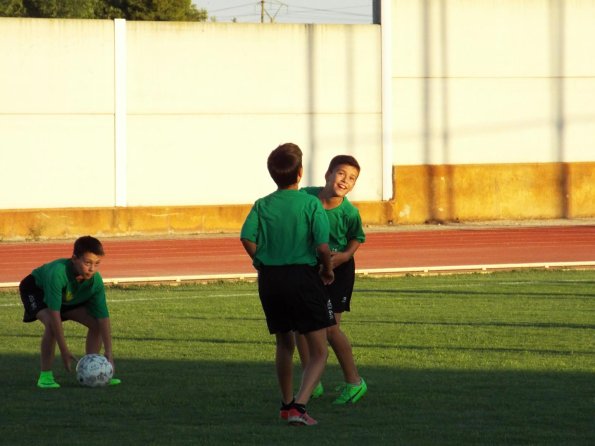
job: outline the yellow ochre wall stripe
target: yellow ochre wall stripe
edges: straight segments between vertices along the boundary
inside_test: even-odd
[[[366,226],[509,220],[595,218],[595,162],[565,163],[393,166],[394,199],[386,202],[355,202]],[[99,236],[120,236],[238,232],[252,204],[238,205],[84,208],[0,210],[0,240],[29,240],[66,239],[88,234]]]

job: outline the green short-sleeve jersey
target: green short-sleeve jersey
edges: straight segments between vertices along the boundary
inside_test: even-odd
[[[259,199],[255,202],[242,227],[241,238],[251,241],[257,245],[253,263],[256,267],[263,265],[269,266],[290,265],[317,265],[317,246],[329,243],[329,221],[319,199],[292,189],[282,189]]]
[[[365,234],[358,209],[345,197],[340,205],[332,209],[325,210],[329,221],[330,229],[329,246],[332,251],[344,251],[350,240],[356,240],[361,243],[365,243]],[[305,187],[300,190],[317,198],[323,187]]]
[[[71,260],[66,258],[52,261],[33,270],[32,274],[35,279],[36,285],[44,291],[44,301],[50,310],[59,311],[61,308],[84,303],[91,315],[97,318],[105,318],[109,317],[103,281],[101,276],[97,271],[90,279],[80,282],[76,281],[74,268]]]

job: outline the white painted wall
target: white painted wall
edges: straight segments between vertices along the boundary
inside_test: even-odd
[[[381,33],[378,25],[279,25],[199,23],[126,22],[122,33],[126,82],[117,86],[126,96],[118,104],[124,115],[124,172],[116,173],[116,64],[114,22],[108,21],[20,19],[0,18],[0,209],[166,205],[246,204],[275,188],[266,171],[266,155],[280,143],[293,141],[305,151],[306,173],[303,185],[321,184],[329,159],[340,152],[356,155],[364,169],[351,198],[357,201],[382,199]],[[393,161],[398,165],[487,163],[572,162],[595,161],[595,0],[391,0],[392,137]]]
[[[293,141],[305,151],[306,170],[305,183],[321,183],[330,158],[338,153],[351,153],[362,160],[366,180],[359,195],[374,200],[380,191],[380,89],[378,26],[331,26],[230,24],[152,23],[130,22],[127,29],[128,43],[128,107],[129,205],[146,205],[247,203],[275,189],[266,169],[266,156],[280,143]]]
[[[16,19],[0,18],[0,148],[0,208],[75,207],[112,206],[114,197],[114,135],[113,122],[114,104],[113,23],[108,21]]]
[[[410,164],[523,163],[528,162],[591,161],[595,159],[595,19],[595,0],[515,0],[505,1],[473,0],[392,0],[393,49],[394,164]]]
[[[0,145],[3,174],[0,178],[0,208],[44,208],[59,207],[228,204],[250,203],[275,187],[266,170],[266,157],[278,144],[291,141],[303,147],[306,164],[304,184],[320,184],[331,157],[342,152],[355,155],[363,165],[362,181],[354,198],[374,200],[381,194],[380,93],[380,43],[378,26],[217,24],[199,23],[128,22],[123,34],[126,66],[125,100],[126,118],[124,155],[126,182],[116,189],[115,148],[115,86],[114,22],[104,21],[0,19],[0,55],[6,62],[0,75]]]

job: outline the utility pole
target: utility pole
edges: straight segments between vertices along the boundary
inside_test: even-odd
[[[269,7],[272,8],[274,3],[277,8],[275,12],[271,14],[266,8],[266,0],[260,0],[260,22],[264,24],[264,20],[265,14],[269,19],[271,24],[274,22],[277,15],[284,6],[287,10],[287,5],[282,2],[278,0],[271,0]]]
[[[373,24],[381,24],[382,19],[381,16],[381,0],[373,0]]]

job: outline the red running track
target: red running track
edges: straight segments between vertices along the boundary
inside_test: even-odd
[[[595,225],[572,226],[501,227],[495,228],[402,230],[398,229],[367,233],[367,240],[356,253],[357,270],[417,267],[452,267],[470,265],[485,265],[570,262],[595,262]],[[145,277],[215,275],[240,275],[254,272],[248,257],[244,252],[237,235],[213,236],[209,235],[189,238],[131,240],[127,239],[103,239],[106,254],[101,266],[101,273],[106,280]],[[0,243],[0,285],[18,282],[34,268],[41,264],[59,257],[71,256],[72,242],[54,242]]]

